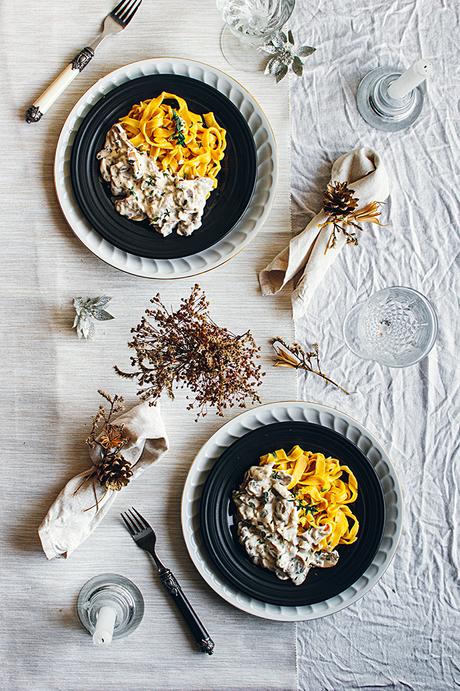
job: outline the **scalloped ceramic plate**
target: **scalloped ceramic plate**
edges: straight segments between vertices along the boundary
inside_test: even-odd
[[[312,604],[334,597],[358,580],[372,562],[381,540],[384,522],[384,506],[383,495],[379,480],[371,464],[359,448],[344,436],[325,426],[304,422],[288,421],[265,425],[247,433],[225,450],[210,472],[204,487],[200,504],[201,518],[200,525],[202,537],[211,558],[225,579],[240,591],[263,602],[288,606]],[[337,566],[327,569],[311,568],[303,584],[296,586],[289,580],[281,580],[273,573],[254,564],[240,544],[236,531],[234,503],[232,497],[233,491],[239,487],[248,468],[258,464],[260,456],[281,448],[288,451],[295,445],[322,453],[327,457],[337,458],[352,470],[358,483],[358,497],[350,507],[360,523],[357,540],[352,545],[342,545],[337,548],[340,556]]]
[[[226,262],[238,253],[253,239],[264,223],[270,211],[274,196],[277,169],[274,136],[267,118],[254,98],[233,78],[214,68],[191,60],[171,58],[159,58],[146,60],[131,64],[114,71],[100,80],[83,96],[70,113],[60,135],[55,155],[55,183],[58,198],[64,214],[73,231],[88,249],[105,262],[125,272],[144,277],[160,279],[182,278],[206,272]],[[149,258],[133,254],[117,247],[98,233],[87,220],[75,200],[70,173],[70,162],[73,141],[79,128],[91,109],[106,95],[121,85],[139,78],[159,74],[184,76],[204,83],[221,93],[234,104],[247,122],[253,138],[256,150],[256,177],[253,195],[245,211],[235,226],[227,235],[211,246],[188,256],[164,258]]]
[[[336,612],[352,604],[372,588],[382,576],[393,558],[398,542],[402,525],[402,497],[396,473],[387,455],[377,440],[360,424],[345,414],[318,404],[297,401],[269,404],[247,411],[226,424],[208,440],[196,457],[190,469],[183,492],[181,516],[184,537],[191,558],[203,578],[220,596],[243,611],[265,618],[282,621],[298,621],[314,619]],[[222,455],[234,442],[253,430],[279,422],[297,423],[304,422],[316,424],[336,431],[355,445],[367,459],[376,475],[382,491],[384,504],[384,521],[382,535],[377,549],[370,564],[359,578],[342,592],[328,599],[306,605],[287,606],[267,603],[243,593],[224,578],[209,556],[201,537],[200,522],[200,509],[202,492],[210,471]]]
[[[158,259],[171,259],[189,256],[211,247],[224,237],[236,226],[250,202],[254,188],[256,176],[256,152],[253,137],[244,117],[232,102],[219,91],[201,81],[180,75],[158,74],[131,80],[115,88],[93,106],[80,125],[73,144],[70,165],[74,195],[80,208],[93,228],[110,243],[127,252],[142,257]],[[185,100],[192,112],[200,114],[213,112],[220,126],[226,130],[226,148],[221,170],[218,175],[218,185],[207,200],[200,227],[189,236],[182,236],[175,232],[166,237],[155,231],[146,219],[140,222],[136,222],[117,213],[113,201],[110,185],[101,179],[100,164],[97,155],[104,145],[107,133],[116,121],[129,111],[133,104],[158,96],[162,91],[177,94]]]

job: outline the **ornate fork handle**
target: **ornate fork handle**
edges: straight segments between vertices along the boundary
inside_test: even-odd
[[[214,643],[188,600],[176,578],[170,570],[164,567],[159,569],[159,574],[161,582],[173,599],[189,627],[201,650],[211,655],[214,649]]]
[[[38,122],[71,83],[92,59],[95,53],[92,47],[84,47],[76,56],[33,104],[27,111],[25,118],[28,123]]]
[[[109,36],[114,36],[127,27],[141,6],[143,0],[121,0],[104,19],[102,30],[92,43],[81,50],[54,81],[26,112],[26,119],[28,123],[38,122],[76,77],[87,65],[92,59],[98,46]]]

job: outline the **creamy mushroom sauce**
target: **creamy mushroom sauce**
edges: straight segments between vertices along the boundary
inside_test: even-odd
[[[213,186],[213,181],[209,178],[203,177],[189,180],[160,169],[146,152],[141,152],[131,144],[124,129],[120,124],[116,124],[108,132],[104,148],[97,154],[103,179],[111,184],[111,191],[115,198],[114,204],[118,213],[134,221],[140,221],[148,218],[151,225],[163,236],[169,236],[175,229],[179,235],[188,236],[201,226],[202,217],[207,197]]]
[[[318,544],[330,531],[330,527],[326,525],[319,528],[310,528],[298,536],[299,518],[295,497],[287,487],[291,480],[291,475],[282,471],[275,471],[272,464],[253,466],[246,472],[244,480],[239,489],[233,492],[233,498],[237,511],[237,531],[240,542],[253,562],[274,572],[278,578],[284,580],[291,579],[296,586],[303,583],[311,566],[326,568],[334,566],[338,560],[338,551],[327,552],[319,549]]]

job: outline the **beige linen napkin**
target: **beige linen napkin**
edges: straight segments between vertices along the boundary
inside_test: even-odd
[[[306,312],[309,302],[322,279],[346,243],[346,239],[342,233],[337,234],[336,245],[325,253],[325,249],[332,229],[330,225],[321,230],[319,226],[328,218],[322,209],[309,223],[303,231],[291,240],[288,247],[277,255],[273,261],[258,275],[263,295],[275,294],[287,286],[292,288],[292,304],[294,320],[302,317]],[[373,201],[383,202],[389,196],[389,187],[386,169],[378,153],[369,147],[364,147],[353,150],[339,157],[333,164],[331,174],[331,182],[347,182],[359,200],[358,209]],[[355,247],[349,250],[356,251]]]
[[[67,483],[50,508],[39,529],[39,535],[45,555],[49,559],[59,556],[68,557],[92,532],[108,512],[118,492],[109,490],[106,495],[99,503],[99,508],[95,508],[95,490],[99,500],[103,497],[105,490],[90,479],[85,484],[84,480],[94,471],[93,467],[76,476]],[[163,423],[158,406],[151,406],[146,401],[121,414],[114,423],[123,426],[123,432],[130,439],[123,449],[123,457],[132,464],[133,475],[130,481],[133,481],[168,449],[168,443]],[[88,449],[94,467],[98,464],[100,457],[100,446]]]

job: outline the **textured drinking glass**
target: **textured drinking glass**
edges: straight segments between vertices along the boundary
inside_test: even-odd
[[[217,0],[217,6],[221,13],[225,24],[221,37],[221,49],[226,59],[232,66],[244,71],[254,71],[260,69],[262,64],[266,59],[256,49],[267,42],[277,31],[281,30],[292,14],[295,4],[295,0]]]
[[[346,316],[343,326],[343,333],[346,344],[356,355],[366,360],[373,360],[390,367],[407,367],[420,361],[428,354],[435,342],[437,334],[437,317],[433,306],[423,295],[411,288],[395,286],[387,288],[374,294],[366,301],[355,306]]]

